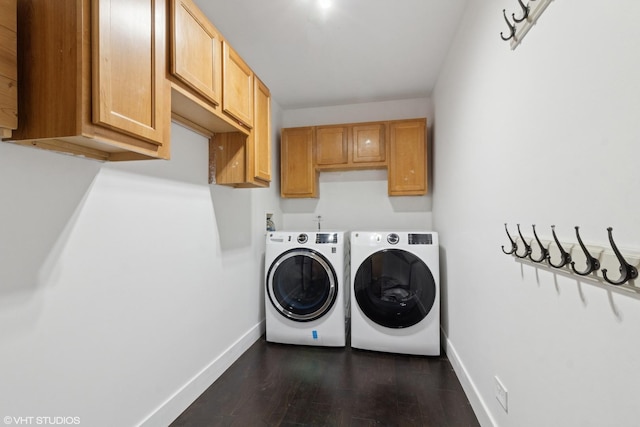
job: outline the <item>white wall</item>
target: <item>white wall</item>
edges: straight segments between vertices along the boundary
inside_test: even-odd
[[[271,189],[240,190],[207,184],[208,140],[175,124],[172,128],[172,160],[119,163],[102,163],[4,143],[0,144],[0,311],[0,415],[17,417],[60,416],[79,417],[83,426],[167,425],[262,333],[264,316],[262,282],[264,256],[265,212],[279,213],[277,168]],[[274,123],[281,121],[280,107],[273,103]]]
[[[317,228],[317,215],[322,217],[321,225],[322,229],[347,230],[383,230],[387,229],[402,230],[412,229],[423,230],[432,228],[431,210],[432,202],[431,195],[406,197],[389,197],[387,190],[387,170],[368,170],[364,171],[332,172],[321,172],[319,180],[319,199],[282,199],[283,221],[284,228],[290,230],[312,230]],[[283,111],[283,127],[291,127],[406,119],[412,118],[427,117],[427,125],[430,130],[433,107],[430,98],[415,99],[289,110]]]
[[[640,413],[637,397],[640,381],[640,303],[639,296],[546,268],[518,262],[502,253],[499,247],[508,243],[502,224],[508,222],[513,233],[518,222],[531,234],[531,224],[536,224],[542,237],[551,238],[550,225],[555,224],[561,239],[576,242],[573,226],[580,225],[584,241],[608,247],[606,227],[612,226],[620,247],[640,251],[640,209],[638,160],[640,156],[640,56],[638,52],[640,3],[633,1],[554,1],[515,51],[499,38],[500,31],[507,31],[501,11],[520,13],[517,1],[471,1],[434,93],[434,226],[441,236],[443,272],[443,328],[449,339],[449,352],[484,425],[523,427],[556,426],[637,426]],[[494,395],[493,376],[497,374],[508,389],[509,413],[504,413]]]

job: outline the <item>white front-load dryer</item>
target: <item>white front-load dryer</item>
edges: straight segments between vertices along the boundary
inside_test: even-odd
[[[440,355],[440,318],[439,261],[438,235],[434,232],[351,232],[351,346],[355,348],[387,352],[420,355]]]
[[[265,301],[266,341],[290,344],[340,347],[346,345],[349,304],[349,260],[348,233],[331,231],[297,232],[282,231],[267,233],[265,257]]]

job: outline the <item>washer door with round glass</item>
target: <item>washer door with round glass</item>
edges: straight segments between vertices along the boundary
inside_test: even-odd
[[[321,254],[311,249],[294,249],[283,253],[270,266],[266,282],[266,291],[271,302],[280,314],[289,319],[302,322],[315,320],[326,314],[334,305],[338,291],[337,275],[328,260]]]
[[[380,325],[391,328],[403,328],[415,325],[425,318],[433,306],[436,296],[436,285],[431,271],[421,259],[409,252],[397,249],[387,249],[375,253],[366,258],[359,267],[356,273],[354,283],[355,298],[362,312],[372,321]]]

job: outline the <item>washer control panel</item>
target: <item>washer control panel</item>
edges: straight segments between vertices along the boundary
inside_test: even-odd
[[[297,236],[297,242],[301,244],[303,244],[307,242],[308,241],[308,237],[307,234],[302,233]]]
[[[394,245],[398,243],[400,239],[397,233],[390,233],[387,237],[387,242],[392,245]]]
[[[337,244],[338,242],[338,234],[336,233],[317,233],[316,235],[316,239],[315,243],[318,244]]]

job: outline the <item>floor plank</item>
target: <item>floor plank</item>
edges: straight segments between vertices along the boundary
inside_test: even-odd
[[[446,356],[428,357],[383,353],[343,348],[297,346],[269,343],[262,337],[172,423],[172,427],[191,426],[383,426],[478,427],[479,423]]]

